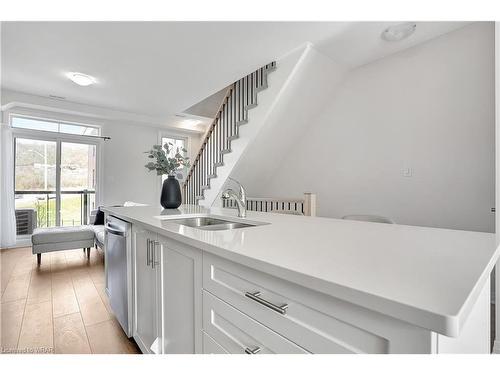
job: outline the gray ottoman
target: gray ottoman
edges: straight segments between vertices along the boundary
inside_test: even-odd
[[[95,244],[96,248],[98,247],[104,250],[105,236],[105,229],[104,225],[91,225],[95,235]]]
[[[32,253],[37,255],[38,264],[41,264],[41,254],[43,253],[62,250],[68,250],[78,248],[82,248],[87,250],[87,257],[90,257],[90,249],[94,244],[94,238],[95,234],[91,226],[75,226],[73,227],[36,228],[31,238],[32,242]]]

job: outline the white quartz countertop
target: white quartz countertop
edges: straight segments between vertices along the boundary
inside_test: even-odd
[[[267,225],[220,231],[206,231],[177,224],[168,220],[205,215],[220,216],[238,221],[236,210],[216,208],[210,209],[192,205],[183,205],[179,209],[165,210],[160,207],[146,206],[103,208],[107,213],[134,223],[139,223],[153,231],[234,261],[315,290],[448,336],[457,336],[496,262],[500,252],[495,246],[495,234],[353,221],[325,218],[255,212],[247,212],[246,220],[267,223]]]

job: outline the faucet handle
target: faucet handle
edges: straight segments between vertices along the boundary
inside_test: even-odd
[[[226,189],[226,190],[222,192],[221,197],[221,199],[225,200],[230,199],[230,197],[229,193],[230,189]]]

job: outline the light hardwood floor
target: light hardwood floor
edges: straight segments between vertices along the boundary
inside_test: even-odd
[[[127,338],[112,313],[104,288],[104,266],[102,253],[92,248],[90,261],[80,249],[43,254],[41,267],[37,267],[36,256],[31,254],[31,248],[17,248],[0,250],[0,276],[1,308],[0,317],[1,323],[0,334],[1,340],[0,347],[2,353],[97,353],[108,354],[123,353],[130,354],[139,352],[138,348],[133,340]]]

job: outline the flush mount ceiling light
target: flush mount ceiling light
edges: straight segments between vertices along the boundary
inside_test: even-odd
[[[70,72],[66,74],[67,78],[68,78],[75,83],[81,86],[88,86],[96,83],[97,82],[95,78],[89,75],[83,73],[75,72]]]
[[[415,32],[416,27],[416,23],[412,22],[404,23],[388,27],[382,32],[381,37],[383,40],[392,42],[395,41],[400,41],[408,37]]]

